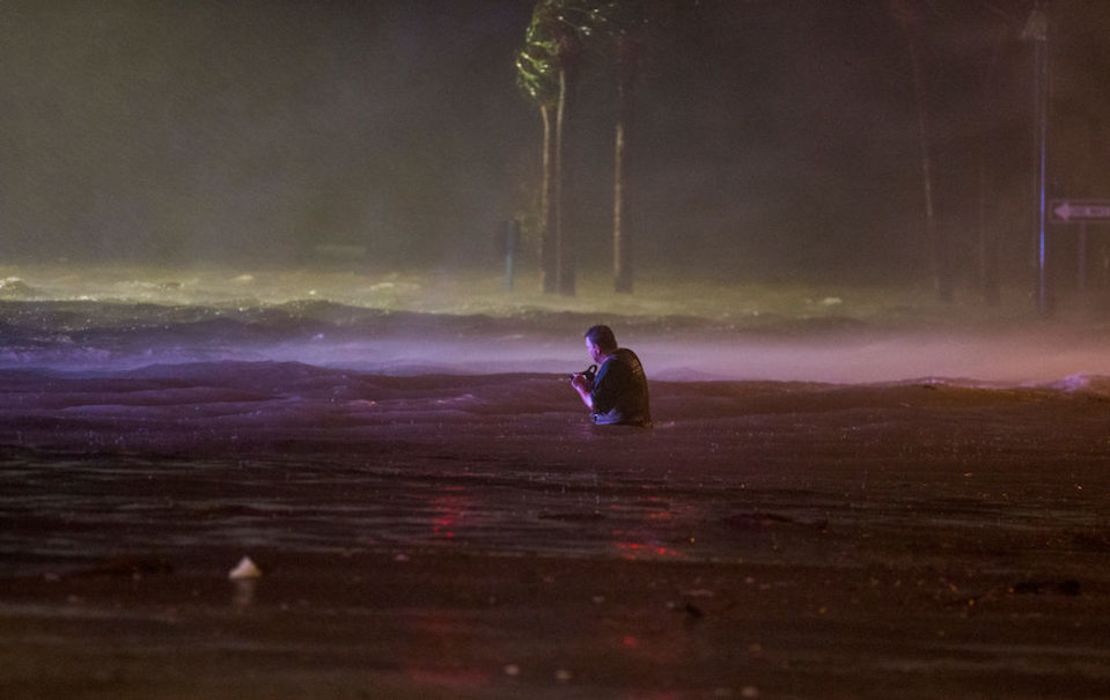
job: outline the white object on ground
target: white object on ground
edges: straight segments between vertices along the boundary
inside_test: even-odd
[[[252,560],[248,557],[244,556],[237,565],[228,573],[228,578],[232,580],[252,579],[261,577],[262,572]]]

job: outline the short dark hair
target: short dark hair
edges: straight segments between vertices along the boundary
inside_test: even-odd
[[[617,349],[618,345],[614,334],[611,328],[605,325],[594,325],[587,330],[583,336],[603,351],[612,351]]]

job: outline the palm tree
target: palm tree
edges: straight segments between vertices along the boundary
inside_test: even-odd
[[[978,167],[978,266],[980,288],[985,302],[996,307],[1000,302],[999,257],[998,225],[988,222],[988,202],[991,197],[990,178],[988,174],[988,162],[990,158],[990,140],[982,137],[977,151]],[[995,113],[997,100],[995,87],[996,73],[1004,43],[1012,31],[1013,19],[988,5],[988,9],[1001,15],[1007,21],[999,24],[992,32],[989,39],[991,59],[983,68],[981,93],[984,102],[979,111],[980,125],[984,132],[988,130]]]
[[[544,275],[544,291],[575,295],[575,248],[572,229],[565,225],[563,196],[567,175],[565,154],[567,125],[573,114],[573,101],[578,75],[585,51],[596,44],[595,38],[605,35],[605,26],[613,9],[618,5],[617,0],[538,0],[526,34],[525,45],[517,55],[518,82],[539,107],[544,126],[543,158],[544,170],[541,200],[541,216],[544,231],[541,249]],[[550,122],[554,111],[554,129]]]
[[[574,60],[561,59],[560,64],[575,69],[584,49],[601,49],[613,56],[616,80],[617,111],[614,130],[613,226],[612,230],[614,289],[619,293],[631,293],[633,288],[632,248],[630,244],[628,170],[628,147],[633,126],[635,85],[639,76],[641,50],[643,43],[642,29],[645,23],[645,0],[580,0],[564,3],[564,20],[570,19],[568,36],[579,44],[574,52],[566,54]],[[570,271],[569,280],[573,294],[573,255],[565,258]]]
[[[617,106],[614,130],[614,164],[612,233],[614,290],[619,293],[631,293],[633,289],[633,274],[630,217],[629,164],[629,144],[632,139],[635,88],[638,81],[646,20],[646,0],[603,0],[584,4],[590,7],[584,13],[579,34],[594,39],[591,47],[602,47],[613,57]]]
[[[634,111],[634,91],[639,71],[642,43],[634,28],[619,34],[615,40],[617,109],[614,139],[614,180],[613,203],[613,260],[614,290],[619,293],[631,293],[633,289],[632,249],[630,243],[629,216],[628,165],[627,148],[632,135]]]
[[[937,227],[933,199],[934,189],[925,84],[922,73],[917,36],[922,19],[917,3],[913,0],[890,0],[891,13],[902,29],[906,39],[911,67],[918,122],[918,136],[921,160],[925,223],[925,237],[929,250],[929,265],[939,299],[945,302],[952,301],[952,285],[948,245],[942,231]]]
[[[564,26],[561,21],[553,25],[553,31],[556,36],[556,62],[558,81],[558,93],[554,150],[554,160],[553,215],[555,231],[555,255],[557,262],[556,278],[558,290],[561,294],[572,296],[576,294],[576,248],[572,228],[565,226],[564,213],[564,186],[567,181],[566,153],[567,118],[573,113],[572,102],[574,97],[581,50],[581,45],[575,28]],[[549,0],[552,5],[563,4]]]
[[[555,140],[552,136],[552,120],[558,101],[558,83],[555,74],[555,44],[544,36],[543,16],[538,4],[526,33],[525,44],[518,53],[515,61],[518,85],[536,105],[539,111],[543,128],[541,159],[542,167],[539,214],[541,234],[541,283],[544,294],[558,291],[558,259],[556,255],[556,229],[553,210],[554,192]]]
[[[542,286],[545,293],[559,292],[572,295],[575,291],[573,255],[573,244],[563,218],[563,188],[566,177],[564,163],[566,126],[579,50],[578,29],[570,19],[579,12],[580,0],[538,0],[525,36],[525,46],[518,52],[516,63],[518,84],[538,106],[543,124],[542,164],[543,169],[540,201]]]

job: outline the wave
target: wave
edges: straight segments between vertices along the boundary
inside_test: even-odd
[[[651,378],[668,381],[798,381],[850,384],[939,381],[970,386],[1041,386],[1092,392],[1106,391],[1097,377],[1110,376],[1110,345],[1098,330],[1044,326],[983,330],[930,329],[898,330],[832,318],[762,320],[760,328],[680,315],[599,315],[586,311],[546,311],[521,307],[498,314],[433,312],[357,307],[319,299],[268,304],[248,300],[206,305],[89,301],[0,301],[0,368],[44,368],[81,371],[136,369],[154,364],[184,364],[200,362],[297,362],[316,366],[390,375],[532,373],[570,373],[588,364],[581,337],[585,328],[599,321],[612,324],[623,344],[637,351]]]
[[[1103,396],[1110,396],[1110,376],[1081,374],[1074,374],[1057,381],[1043,385],[1047,388],[1069,393],[1082,393]]]
[[[50,368],[0,369],[1,394],[19,398],[7,402],[22,409],[49,408],[66,405],[191,405],[209,402],[301,400],[326,402],[400,400],[426,404],[430,408],[450,406],[454,410],[513,413],[540,408],[557,395],[563,408],[579,406],[575,401],[561,401],[572,396],[566,373],[535,372],[386,374],[286,361],[220,361],[156,364],[130,369],[65,370]],[[677,381],[650,378],[653,392],[677,401],[739,402],[755,397],[780,396],[792,401],[802,395],[827,397],[870,396],[880,401],[900,401],[899,396],[926,391],[984,393],[1041,393],[1110,395],[1110,375],[1074,375],[1058,381],[1023,386],[974,380],[929,377],[891,382],[848,384],[805,381],[729,380],[686,379]]]

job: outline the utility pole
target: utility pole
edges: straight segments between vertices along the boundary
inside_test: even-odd
[[[1049,289],[1048,269],[1047,208],[1047,153],[1049,78],[1048,53],[1048,19],[1043,0],[1037,0],[1023,31],[1023,38],[1034,43],[1034,55],[1037,152],[1038,240],[1038,310],[1043,317],[1052,314],[1052,300]]]

